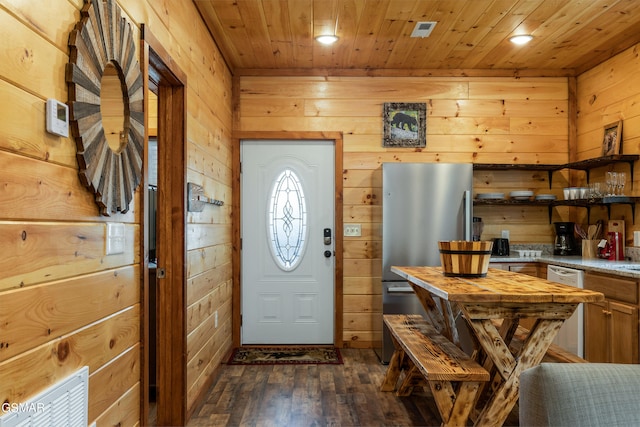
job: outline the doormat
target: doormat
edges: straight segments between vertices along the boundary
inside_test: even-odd
[[[338,349],[331,347],[243,347],[235,349],[227,363],[231,365],[263,365],[286,364],[343,364],[341,355]]]

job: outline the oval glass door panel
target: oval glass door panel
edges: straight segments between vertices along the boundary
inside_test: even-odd
[[[295,269],[302,258],[308,233],[305,197],[300,180],[293,170],[285,169],[274,181],[269,201],[268,218],[268,227],[271,252],[278,266],[285,271],[290,271]]]

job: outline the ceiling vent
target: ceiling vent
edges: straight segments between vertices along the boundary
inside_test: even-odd
[[[417,22],[415,27],[410,37],[418,37],[423,38],[429,36],[436,24],[436,22],[432,21],[424,21],[420,22]]]

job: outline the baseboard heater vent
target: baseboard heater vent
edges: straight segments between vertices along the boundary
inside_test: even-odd
[[[22,403],[4,403],[0,410],[0,427],[57,427],[61,426],[78,427],[86,427],[88,423],[88,375],[89,369],[85,366],[70,376],[47,389],[26,402]]]

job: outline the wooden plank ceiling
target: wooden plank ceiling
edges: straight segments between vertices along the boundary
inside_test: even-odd
[[[442,75],[519,73],[529,75],[577,75],[640,41],[640,0],[193,0],[233,72],[237,74],[283,74],[422,75],[437,74]],[[412,31],[418,21],[437,21],[430,36],[425,38],[410,38]],[[508,41],[509,36],[529,33],[535,37],[527,46],[516,46]],[[335,33],[341,39],[333,46],[324,46],[314,40],[315,36]]]

